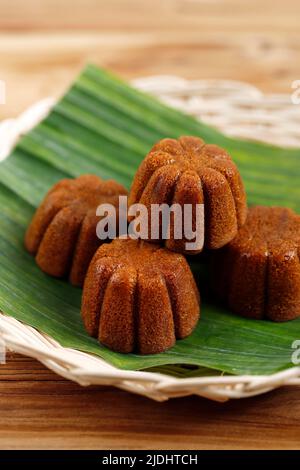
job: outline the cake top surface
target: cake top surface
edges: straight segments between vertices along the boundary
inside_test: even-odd
[[[218,160],[224,163],[224,161],[231,162],[231,158],[225,150],[213,144],[206,144],[201,138],[190,136],[181,136],[178,140],[169,138],[161,140],[152,148],[147,157],[163,159],[165,160],[165,164],[171,164],[175,163],[180,168],[184,170],[192,169],[196,171],[200,171],[205,167],[209,167]]]
[[[137,270],[143,270],[143,271],[160,266],[164,262],[179,262],[185,259],[182,255],[165,249],[158,245],[143,241],[120,237],[108,244],[104,244],[98,251],[96,255],[98,259],[105,258],[112,258],[120,263],[120,265],[127,265],[133,267]]]
[[[275,207],[254,206],[249,209],[247,220],[245,224],[240,230],[236,238],[231,243],[232,246],[244,251],[246,256],[248,251],[264,252],[267,255],[272,252],[276,253],[284,250],[282,249],[295,251],[299,250],[300,244],[300,216],[295,213],[289,208]]]
[[[64,179],[60,181],[49,191],[48,195],[51,199],[52,197],[64,199],[67,202],[74,204],[79,203],[87,208],[92,209],[103,203],[107,203],[116,204],[116,196],[122,194],[126,195],[128,193],[123,186],[113,180],[104,180],[95,175],[84,174],[74,179]]]

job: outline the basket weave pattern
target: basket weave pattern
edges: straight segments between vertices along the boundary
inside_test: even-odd
[[[171,398],[194,394],[214,400],[223,401],[233,398],[243,398],[264,393],[284,385],[300,385],[300,367],[296,367],[268,376],[217,376],[186,378],[175,378],[160,373],[120,370],[96,356],[64,347],[48,336],[4,314],[0,314],[0,337],[8,349],[35,358],[60,375],[84,386],[92,384],[110,385],[160,401]],[[134,80],[133,85],[140,89],[151,93],[166,103],[186,112],[219,129],[225,134],[236,137],[249,138],[283,146],[300,147],[300,106],[293,105],[290,95],[264,95],[253,86],[239,82],[225,81],[190,81],[170,76],[157,76]],[[6,158],[21,135],[27,132],[46,116],[54,103],[54,99],[46,99],[30,108],[18,118],[5,121],[0,126],[0,160]]]

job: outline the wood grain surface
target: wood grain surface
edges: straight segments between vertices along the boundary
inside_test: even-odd
[[[300,79],[300,2],[296,0],[275,1],[271,0],[111,0],[0,0],[0,79],[6,82],[7,100],[5,105],[0,105],[0,119],[15,115],[40,98],[60,95],[86,62],[93,62],[111,69],[126,78],[158,74],[175,74],[188,78],[223,78],[247,81],[267,92],[290,93],[292,80]],[[34,360],[11,354],[6,365],[0,366],[0,449],[30,448],[143,449],[210,448],[300,448],[300,411],[299,388],[285,388],[256,398],[219,404],[195,397],[172,400],[161,404],[111,388],[98,387],[82,388],[55,375]]]
[[[94,387],[84,388],[60,378],[34,360],[20,356],[10,354],[6,365],[0,367],[0,445],[2,449],[31,448],[54,449],[60,448],[75,449],[175,449],[290,448],[299,447],[300,429],[299,417],[300,413],[299,388],[283,389],[256,398],[219,404],[197,397],[174,399],[164,403],[159,403],[115,389],[107,387]]]
[[[106,0],[0,0],[0,80],[5,80],[7,85],[7,105],[0,107],[0,118],[14,115],[41,97],[60,94],[87,62],[93,62],[109,68],[127,78],[157,74],[175,74],[189,78],[219,78],[243,80],[254,84],[267,92],[276,91],[290,93],[292,80],[300,79],[300,2],[296,0],[247,0]]]

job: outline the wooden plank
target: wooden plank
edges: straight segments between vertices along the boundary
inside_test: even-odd
[[[150,400],[108,387],[92,387],[84,388],[59,377],[35,361],[15,354],[10,354],[6,365],[0,367],[0,414],[1,418],[0,441],[0,449],[37,448],[131,449],[170,449],[191,448],[195,449],[240,448],[299,448],[300,440],[300,411],[299,388],[295,387],[282,389],[259,397],[220,404],[196,397],[174,399],[164,403],[157,403]]]

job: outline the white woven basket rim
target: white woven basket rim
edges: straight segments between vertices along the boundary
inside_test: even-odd
[[[300,367],[295,367],[270,375],[214,376],[186,378],[178,378],[159,373],[121,370],[103,360],[99,357],[73,349],[63,347],[51,337],[9,316],[0,313],[0,335],[7,349],[17,352],[36,359],[58,374],[83,386],[95,384],[113,386],[160,401],[194,394],[221,402],[234,398],[245,398],[268,392],[282,386],[293,385],[300,385]],[[221,117],[235,106],[245,105],[254,102],[253,110],[256,115],[261,110],[273,108],[282,116],[291,113],[289,109],[291,105],[286,96],[271,95],[267,97],[253,86],[239,82],[214,80],[210,81],[204,80],[190,81],[169,75],[135,80],[133,84],[140,89],[150,92],[169,104],[192,114],[212,124],[212,120],[205,118],[205,113],[214,109],[214,101],[218,100],[218,116],[214,124],[227,134],[248,138],[250,129],[253,133],[253,123],[237,126],[227,122]],[[0,124],[0,161],[7,157],[20,136],[27,132],[45,117],[56,101],[50,98],[41,101],[24,112],[18,118],[7,120]],[[272,130],[266,135],[256,132],[256,139],[274,143],[293,146],[300,145],[300,131],[287,141],[280,137],[285,133],[286,121],[278,133],[279,119]],[[239,114],[236,110],[235,116]],[[259,114],[264,115],[263,111]]]

